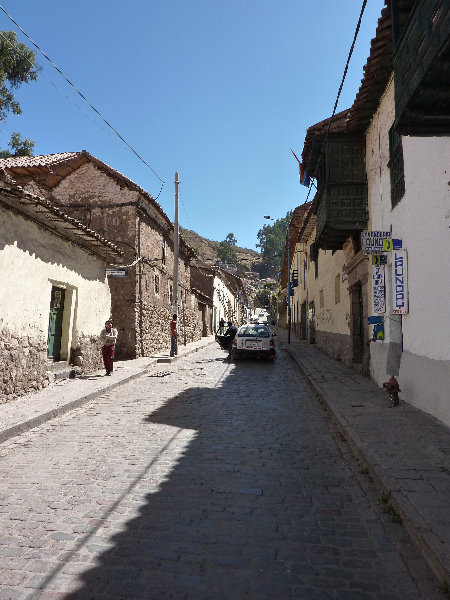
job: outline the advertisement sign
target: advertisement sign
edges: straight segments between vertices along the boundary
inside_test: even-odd
[[[392,268],[393,272],[392,276],[393,298],[393,314],[408,314],[408,291],[407,268],[407,254],[406,250],[394,250],[392,254]]]
[[[391,231],[362,231],[361,234],[361,245],[363,253],[372,254],[379,254],[383,252],[383,239],[391,239]]]
[[[402,249],[402,240],[400,239],[384,239],[383,242],[383,250],[386,251],[390,251],[395,250]]]
[[[372,265],[373,299],[373,312],[377,314],[385,313],[386,309],[385,298],[385,269],[384,265],[379,265],[376,264]]]

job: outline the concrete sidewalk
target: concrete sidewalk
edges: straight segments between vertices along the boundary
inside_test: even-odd
[[[114,374],[110,377],[106,377],[103,369],[91,375],[61,380],[38,392],[25,395],[7,403],[0,405],[0,443],[58,416],[76,408],[96,397],[140,376],[144,375],[149,367],[158,363],[170,363],[215,342],[214,336],[208,336],[198,341],[190,343],[185,346],[180,344],[178,348],[178,356],[173,358],[169,357],[169,351],[151,356],[125,361],[115,361],[114,366]]]
[[[434,418],[401,401],[399,407],[391,407],[386,390],[380,388],[370,379],[359,374],[328,356],[313,345],[300,341],[292,333],[289,345],[287,341],[287,331],[280,328],[278,332],[278,345],[286,350],[298,364],[318,396],[327,408],[338,428],[379,488],[388,511],[393,509],[401,516],[404,526],[430,566],[440,580],[450,582],[450,430]]]

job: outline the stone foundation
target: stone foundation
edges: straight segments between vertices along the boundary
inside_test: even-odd
[[[352,354],[351,339],[349,335],[333,333],[319,330],[316,330],[316,335],[315,342],[318,348],[335,359],[342,362],[348,367],[352,368]]]
[[[71,354],[70,363],[76,367],[79,373],[83,374],[87,374],[95,372],[103,368],[103,361],[101,351],[102,344],[98,336],[81,336],[76,347],[71,349]]]
[[[38,340],[10,332],[8,329],[3,328],[0,332],[0,403],[4,403],[28,392],[34,392],[48,386],[49,381],[47,373],[47,346],[45,340]]]

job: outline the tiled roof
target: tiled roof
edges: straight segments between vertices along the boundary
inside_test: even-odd
[[[3,168],[12,175],[34,174],[40,176],[48,174],[48,178],[44,181],[44,185],[50,189],[55,186],[72,172],[87,162],[91,162],[96,165],[99,169],[107,173],[120,183],[126,185],[129,189],[137,191],[153,205],[164,219],[170,228],[174,226],[162,208],[151,195],[137,184],[127,177],[92,155],[85,150],[77,152],[70,152],[28,157],[13,157],[5,159],[0,159],[0,169]],[[192,258],[195,254],[192,248],[191,248],[180,235],[180,245],[188,256]]]
[[[289,231],[289,241],[286,233],[286,240],[284,256],[280,280],[281,287],[286,287],[288,279],[288,241],[289,243],[289,247],[290,261],[292,262],[294,255],[296,243],[298,242],[299,234],[301,231],[306,219],[309,218],[310,210],[312,202],[308,202],[295,208],[290,222]]]
[[[381,97],[390,79],[393,69],[392,25],[390,1],[386,0],[387,5],[382,11],[379,19],[375,37],[371,41],[370,53],[364,68],[364,76],[354,102],[350,110],[347,125],[348,130],[361,129],[366,130],[378,106]]]
[[[26,217],[30,218],[43,226],[47,229],[89,251],[100,257],[106,262],[115,261],[124,255],[123,251],[116,245],[92,230],[76,219],[69,216],[53,205],[50,201],[26,191],[13,180],[4,170],[0,168],[0,204]]]
[[[0,168],[7,169],[7,168],[24,167],[47,166],[60,163],[74,158],[80,155],[80,152],[70,152],[66,153],[61,153],[48,155],[15,157],[0,159]]]

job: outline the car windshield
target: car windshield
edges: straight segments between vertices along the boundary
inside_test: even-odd
[[[249,325],[240,328],[238,332],[238,337],[270,337],[270,333],[267,327],[263,326],[253,326]]]

